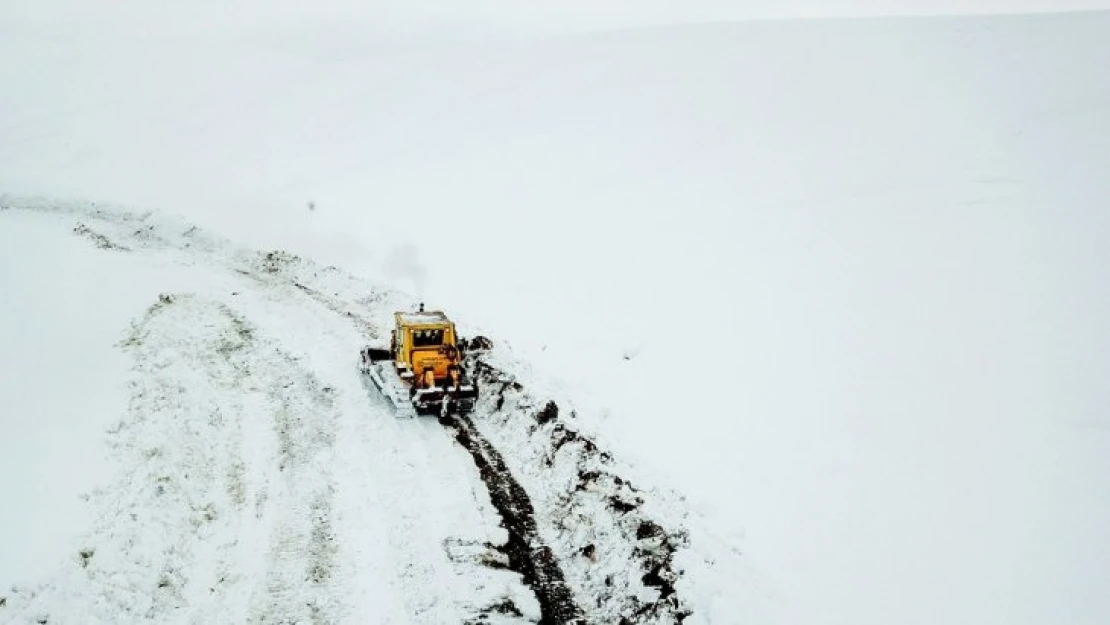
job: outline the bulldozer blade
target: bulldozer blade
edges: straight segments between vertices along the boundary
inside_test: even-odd
[[[478,397],[477,387],[471,384],[464,384],[457,388],[444,388],[422,389],[415,392],[412,398],[412,402],[418,414],[425,415],[464,414],[472,412]]]

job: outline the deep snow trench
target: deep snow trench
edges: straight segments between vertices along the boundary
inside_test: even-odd
[[[523,376],[512,373],[511,355],[498,345],[470,354],[486,389],[474,415],[457,419],[396,419],[355,367],[359,346],[378,340],[393,312],[413,305],[398,294],[372,288],[332,267],[323,268],[280,251],[248,252],[172,218],[80,204],[0,197],[0,220],[11,208],[57,223],[61,236],[75,235],[107,253],[128,255],[141,265],[185,269],[186,278],[172,271],[116,344],[132,358],[127,410],[107,434],[116,475],[87,496],[96,521],[80,538],[79,548],[44,580],[30,580],[0,591],[0,621],[19,623],[157,621],[188,622],[423,623],[677,623],[700,615],[684,596],[676,554],[690,543],[680,515],[621,477],[614,459],[575,427],[554,401],[530,392]]]

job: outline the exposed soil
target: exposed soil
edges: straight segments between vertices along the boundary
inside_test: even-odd
[[[658,596],[652,599],[613,594],[601,599],[622,604],[620,624],[649,623],[683,623],[692,613],[675,588],[682,573],[674,563],[676,552],[686,544],[687,534],[682,528],[665,528],[643,510],[643,493],[630,482],[616,473],[611,465],[612,458],[595,441],[572,426],[573,412],[566,418],[554,401],[532,403],[523,388],[512,376],[485,362],[475,361],[481,380],[497,394],[492,406],[496,414],[508,414],[510,419],[523,417],[528,413],[535,421],[531,435],[544,441],[541,461],[544,466],[554,468],[558,457],[577,465],[577,479],[564,499],[568,511],[599,496],[610,509],[627,541],[633,545],[628,575],[637,577],[646,586],[658,590]],[[597,550],[593,544],[576,546],[576,552],[592,560]],[[609,586],[614,582],[607,578],[604,585]],[[530,411],[524,406],[535,405]]]
[[[443,421],[453,431],[456,439],[471,454],[509,536],[507,543],[498,549],[508,557],[510,569],[522,575],[525,582],[535,593],[541,609],[540,625],[584,624],[585,621],[566,584],[563,573],[550,549],[542,543],[537,531],[533,506],[526,492],[510,473],[501,455],[476,429],[467,416],[456,416]]]
[[[83,223],[77,223],[73,230],[74,234],[85,237],[100,249],[122,251],[130,251],[129,248],[114,242],[102,234],[91,229]]]

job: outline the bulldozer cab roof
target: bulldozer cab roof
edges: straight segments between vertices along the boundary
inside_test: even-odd
[[[406,326],[442,326],[451,325],[451,322],[442,311],[425,311],[423,312],[400,312],[396,313],[396,319],[399,325]]]

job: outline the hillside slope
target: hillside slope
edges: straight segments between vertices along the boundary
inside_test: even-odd
[[[496,347],[483,366],[484,401],[471,418],[441,424],[437,419],[398,419],[357,370],[358,350],[368,341],[381,340],[394,309],[413,307],[397,296],[288,253],[243,251],[182,221],[124,210],[2,196],[3,230],[33,241],[39,252],[67,258],[71,238],[114,260],[110,274],[92,279],[131,282],[130,301],[149,299],[100,341],[130,356],[126,402],[47,416],[33,395],[6,391],[6,428],[34,434],[44,416],[85,429],[81,447],[110,457],[111,478],[92,482],[85,474],[56,479],[50,492],[25,497],[9,491],[6,517],[49,518],[55,502],[79,495],[89,503],[91,523],[81,515],[53,527],[51,543],[6,549],[0,619],[4,622],[282,622],[347,623],[562,622],[717,623],[764,608],[751,587],[736,595],[744,568],[714,534],[688,522],[673,495],[631,483],[628,468],[576,430],[575,419],[505,363],[511,352]],[[50,451],[48,431],[42,444],[25,435],[3,454],[16,476],[68,471],[73,461]],[[124,385],[107,375],[90,380],[55,378],[78,403],[91,382]],[[59,326],[82,322],[73,308],[37,311]],[[6,249],[22,257],[25,243],[12,237]],[[4,523],[9,536],[22,525]],[[80,304],[98,305],[96,294]]]
[[[635,468],[636,482],[672,486],[688,499],[681,508],[704,520],[783,596],[811,623],[1100,623],[1110,607],[1101,589],[1110,585],[1110,490],[1100,476],[1110,473],[1110,395],[1104,379],[1110,368],[1110,220],[1106,208],[1110,192],[1110,13],[1063,15],[710,24],[548,37],[379,40],[369,24],[320,20],[160,37],[159,23],[128,36],[68,25],[0,30],[0,191],[113,201],[166,210],[258,249],[282,249],[407,291],[499,336],[518,359],[510,368],[554,396],[570,397],[582,429]],[[109,348],[83,352],[112,373],[41,353],[20,326],[50,333],[58,324],[33,324],[14,306],[8,338],[53,408],[79,401],[49,392],[51,374],[84,381],[98,412],[127,400],[129,390],[104,386],[131,362]],[[105,280],[106,297],[122,297],[120,308],[88,308],[88,321],[103,330],[154,300],[136,304],[125,286]],[[88,288],[85,279],[39,254],[34,262],[67,289]],[[4,277],[49,305],[59,304],[22,270]],[[5,250],[4,267],[22,267],[26,247]],[[91,465],[96,456],[80,443],[60,448]],[[500,445],[521,446],[510,431]]]

